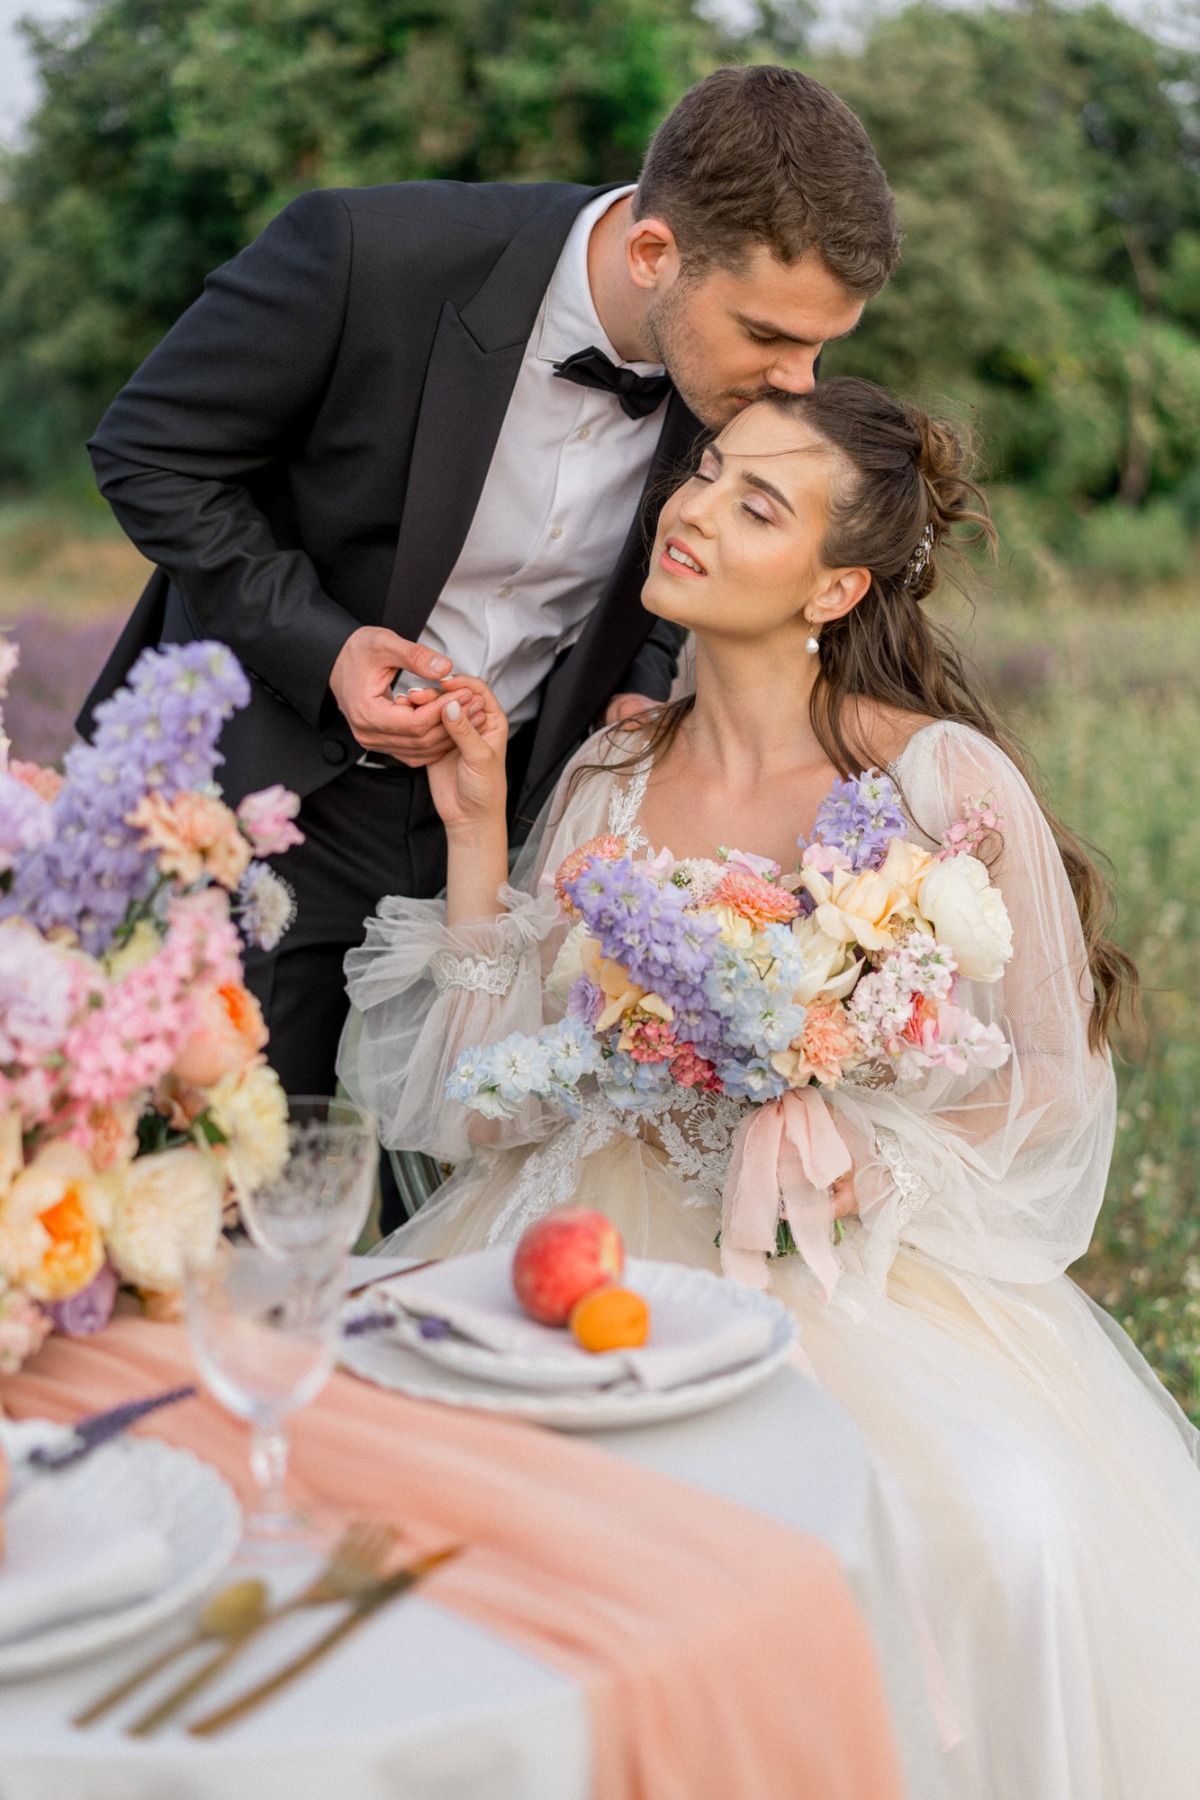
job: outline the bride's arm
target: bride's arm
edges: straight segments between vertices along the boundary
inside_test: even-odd
[[[569,765],[508,882],[503,753],[494,723],[475,733],[461,716],[445,722],[462,748],[430,769],[431,788],[448,832],[448,882],[446,899],[386,898],[367,923],[364,944],[346,957],[346,972],[351,1008],[339,1053],[338,1073],[350,1095],[377,1112],[382,1140],[390,1148],[426,1151],[443,1161],[458,1162],[482,1144],[535,1141],[561,1120],[533,1102],[503,1126],[483,1121],[446,1095],[446,1084],[461,1051],[499,1041],[514,1032],[535,1033],[548,1021],[545,974],[568,930],[553,892],[541,882],[542,871],[599,831],[612,782],[596,779],[575,795]],[[596,760],[595,744],[585,745],[577,760]]]
[[[1103,1195],[1113,1136],[1115,1092],[1109,1057],[1092,1051],[1087,1037],[1092,992],[1081,927],[1063,864],[1041,810],[1020,773],[996,746],[963,726],[945,726],[917,744],[901,769],[909,809],[920,830],[934,843],[967,801],[989,795],[1006,820],[1002,850],[992,869],[1013,924],[1014,954],[1001,982],[964,984],[961,1003],[986,1023],[997,1022],[1011,1046],[1010,1059],[1001,1069],[961,1076],[935,1071],[924,1080],[877,1092],[848,1085],[833,1095],[834,1109],[855,1159],[855,1199],[873,1255],[886,1263],[889,1245],[902,1240],[951,1265],[1013,1281],[1040,1281],[1056,1275],[1085,1250]]]

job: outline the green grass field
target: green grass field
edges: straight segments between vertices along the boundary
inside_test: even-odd
[[[1122,1322],[1200,1424],[1200,801],[1200,609],[1189,592],[1088,594],[1037,570],[1044,600],[1014,599],[1012,578],[994,577],[975,609],[947,608],[1013,725],[1043,772],[1051,800],[1067,820],[1107,854],[1116,873],[1121,912],[1118,935],[1140,962],[1145,986],[1146,1043],[1122,1045],[1120,1123],[1108,1196],[1091,1252],[1073,1273]],[[0,620],[36,616],[41,635],[63,633],[63,648],[43,648],[41,712],[50,739],[59,713],[64,733],[92,674],[63,653],[72,633],[121,616],[143,584],[146,567],[99,510],[82,530],[76,514],[35,507],[0,509]],[[76,683],[60,692],[59,673]]]

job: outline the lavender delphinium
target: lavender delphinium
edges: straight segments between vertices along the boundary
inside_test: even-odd
[[[107,948],[132,899],[144,897],[151,883],[155,859],[127,818],[147,792],[158,789],[168,798],[209,783],[220,760],[216,742],[229,715],[249,702],[249,682],[232,653],[220,644],[199,642],[142,652],[126,686],[97,709],[94,742],[74,746],[65,759],[66,780],[54,806],[55,839],[19,859],[3,911],[21,913],[44,931],[60,925],[76,931],[85,949],[96,954]]]
[[[564,886],[592,935],[600,942],[604,957],[620,961],[639,985],[661,996],[674,1009],[704,1008],[703,982],[719,932],[716,918],[687,911],[690,895],[669,884],[661,885],[626,857],[615,860],[594,857],[577,877]]]
[[[811,839],[798,839],[802,850],[813,843],[844,853],[854,871],[877,867],[883,862],[892,838],[907,836],[908,826],[895,784],[890,777],[877,771],[870,771],[848,780],[837,780],[818,810]]]

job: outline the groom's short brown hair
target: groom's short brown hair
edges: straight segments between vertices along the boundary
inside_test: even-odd
[[[756,243],[765,244],[779,261],[789,265],[808,250],[817,250],[830,272],[854,295],[869,297],[883,287],[898,261],[900,237],[894,202],[867,133],[853,111],[831,91],[798,70],[772,65],[721,68],[687,92],[658,130],[649,146],[634,199],[634,217],[658,216],[671,226],[686,267],[697,269],[714,264],[737,268]]]

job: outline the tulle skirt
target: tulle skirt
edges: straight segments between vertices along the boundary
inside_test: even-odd
[[[1001,1283],[951,1270],[901,1246],[881,1292],[850,1264],[828,1304],[796,1258],[771,1263],[772,1287],[798,1318],[801,1342],[820,1380],[851,1414],[908,1499],[919,1591],[950,1694],[959,1741],[945,1752],[947,1783],[956,1800],[1197,1800],[1200,1795],[1200,1486],[1195,1433],[1124,1334],[1065,1277],[1038,1286]],[[622,1230],[628,1254],[718,1269],[716,1205],[693,1198],[656,1149],[623,1135],[576,1164],[573,1200],[605,1212]],[[485,1247],[504,1217],[527,1151],[515,1149],[475,1159],[380,1250],[417,1256],[447,1256]],[[501,1233],[514,1236],[525,1221],[514,1217]]]

